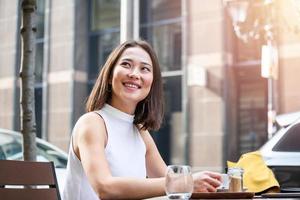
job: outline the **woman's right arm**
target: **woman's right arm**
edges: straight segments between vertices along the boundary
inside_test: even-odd
[[[144,178],[140,179],[136,178],[114,177],[111,174],[108,163],[105,156],[105,147],[107,139],[106,127],[104,121],[95,113],[87,113],[79,119],[74,128],[74,133],[73,147],[76,154],[81,161],[85,172],[92,187],[101,199],[130,199],[139,199],[165,195],[164,188],[165,178],[150,178],[148,179]]]

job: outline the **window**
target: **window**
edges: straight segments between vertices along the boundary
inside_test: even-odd
[[[91,5],[91,31],[97,31],[109,29],[114,28],[119,28],[120,24],[120,1],[118,0],[92,0]]]
[[[293,152],[300,152],[300,145],[299,141],[300,135],[300,123],[299,123],[297,124],[296,124],[289,129],[288,130],[278,143],[274,146],[273,151]]]
[[[140,0],[140,20],[141,24],[160,22],[164,20],[173,20],[181,17],[181,1],[179,0],[172,0],[172,3],[168,0],[150,0],[152,1],[146,0]]]
[[[158,0],[148,1],[142,0],[140,4],[141,27],[140,32],[141,38],[151,42],[157,54],[159,59],[160,65],[162,71],[170,71],[181,70],[181,16],[181,1],[177,0],[171,2],[164,0]]]
[[[164,89],[166,106],[164,123],[159,131],[163,134],[153,134],[154,139],[162,156],[166,163],[171,163],[171,146],[172,137],[176,137],[176,130],[183,126],[177,121],[181,122],[180,118],[182,110],[182,96],[181,98],[182,90],[182,68],[181,51],[182,47],[181,21],[181,0],[175,0],[170,1],[166,0],[154,0],[150,1],[144,0],[140,0],[140,37],[151,43],[158,57],[160,66],[163,73]]]
[[[119,43],[120,38],[119,35],[120,35],[119,31],[117,32],[109,32],[100,34],[92,35],[90,37],[90,44],[89,48],[90,50],[89,57],[90,63],[90,67],[88,72],[89,76],[89,80],[95,81],[101,68],[104,64],[108,56],[111,52]]]
[[[101,68],[105,62],[108,56],[115,47],[119,44],[120,40],[120,0],[90,0],[90,8],[89,43],[89,66],[88,75],[89,79],[88,86],[88,91],[90,91],[95,82],[96,79]]]
[[[45,4],[46,0],[37,0],[37,12],[36,10],[37,16],[37,22],[36,26],[37,30],[36,35],[36,48],[35,69],[35,86],[34,84],[35,90],[35,105],[36,127],[36,132],[37,136],[41,138],[42,136],[42,105],[43,99],[42,101],[43,91],[42,85],[43,79],[43,73],[44,51],[44,46],[45,38],[44,40],[45,11]]]
[[[181,25],[179,21],[175,23],[166,24],[160,25],[146,25],[142,26],[141,31],[141,36],[145,39],[152,41],[153,48],[155,49],[159,59],[160,65],[162,71],[170,71],[181,70]]]
[[[35,79],[36,83],[41,83],[42,81],[43,70],[43,66],[44,40],[44,32],[45,8],[45,0],[37,0],[37,12],[36,10],[37,16],[37,22],[36,26],[37,30],[36,35],[36,51],[35,70]]]
[[[234,139],[226,142],[228,146],[228,152],[234,152],[226,155],[228,159],[237,159],[243,154],[258,149],[267,139],[267,80],[261,77],[260,56],[261,58],[261,46],[264,41],[264,35],[258,32],[260,21],[255,20],[259,17],[259,20],[264,18],[266,16],[259,16],[260,10],[254,5],[256,1],[247,1],[250,5],[247,11],[247,17],[246,21],[238,24],[240,33],[239,38],[233,29],[232,22],[232,18],[227,18],[230,22],[229,29],[233,32],[227,35],[231,37],[228,46],[233,56],[233,63],[230,67],[225,67],[225,74],[226,78],[224,80],[227,88],[224,97],[226,100],[226,112],[229,117],[225,119],[226,129],[227,134],[231,135]]]
[[[22,142],[23,144],[22,135],[20,134],[12,134],[0,133],[0,137],[1,141],[0,146],[0,159],[15,160],[23,160],[23,155]],[[37,141],[37,161],[45,161],[49,162],[50,161],[54,162],[55,167],[58,168],[66,168],[67,162],[67,157],[63,154],[49,146],[48,143],[44,143],[39,141]]]

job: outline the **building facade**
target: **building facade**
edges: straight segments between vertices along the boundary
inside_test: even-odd
[[[158,55],[163,76],[166,108],[165,118],[162,128],[156,133],[152,134],[164,159],[168,164],[187,163],[198,169],[222,170],[226,160],[236,160],[242,153],[258,149],[267,140],[267,112],[268,94],[267,79],[260,77],[261,46],[265,41],[261,38],[245,42],[240,40],[233,31],[232,21],[227,11],[226,4],[221,0],[66,0],[37,0],[38,6],[37,12],[36,69],[35,99],[36,107],[37,135],[67,150],[73,126],[78,118],[84,113],[85,101],[106,58],[114,47],[126,39],[143,39],[151,43]],[[21,41],[19,31],[21,24],[21,12],[20,1],[0,0],[0,127],[20,131],[19,84],[18,76],[21,60]],[[276,38],[279,51],[279,72],[278,79],[274,81],[274,100],[277,113],[291,112],[300,110],[300,94],[297,87],[300,81],[297,75],[300,71],[298,65],[300,61],[300,42],[299,35],[278,28]],[[286,14],[287,4],[276,0],[277,16],[289,19],[294,17]]]

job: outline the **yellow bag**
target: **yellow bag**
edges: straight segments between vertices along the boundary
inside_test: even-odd
[[[243,168],[244,172],[243,177],[243,183],[244,187],[246,187],[248,192],[260,193],[267,192],[280,192],[280,186],[273,173],[272,170],[267,167],[259,151],[254,151],[256,152],[250,152],[242,155],[237,163],[236,163],[228,161],[227,162],[228,169],[230,167],[239,167]]]

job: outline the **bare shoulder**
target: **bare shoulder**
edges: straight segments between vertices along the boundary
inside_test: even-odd
[[[78,145],[79,141],[81,142],[85,142],[87,144],[92,143],[97,141],[102,142],[103,140],[105,144],[106,138],[106,130],[105,123],[102,117],[96,113],[94,112],[90,112],[81,116],[76,123],[73,132],[74,136],[74,144],[75,150]]]
[[[103,119],[101,116],[94,112],[90,112],[81,116],[76,123],[74,129],[74,131],[79,132],[95,132],[92,130],[100,130],[104,128],[105,128],[105,124]]]

